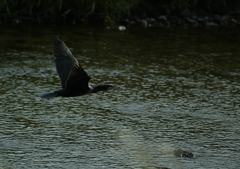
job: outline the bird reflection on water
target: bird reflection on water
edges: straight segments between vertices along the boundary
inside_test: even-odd
[[[60,96],[65,97],[72,97],[81,96],[90,93],[96,93],[99,91],[104,91],[109,90],[114,88],[118,88],[118,87],[110,85],[100,85],[95,87],[89,86],[89,82],[91,78],[84,70],[78,62],[76,58],[74,57],[69,49],[61,39],[57,37],[55,37],[53,41],[53,51],[55,58],[56,69],[61,80],[62,89],[51,93],[48,93],[40,95],[41,98],[51,98]]]

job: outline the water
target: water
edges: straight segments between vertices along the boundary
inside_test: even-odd
[[[113,31],[100,26],[69,26],[43,25],[35,26],[31,25],[13,26],[1,25],[0,30],[2,35],[0,42],[1,59],[0,70],[1,97],[0,130],[0,168],[6,169],[33,168],[64,168],[116,168],[120,169],[131,168],[230,168],[234,169],[240,167],[239,157],[240,153],[240,126],[239,122],[240,104],[240,69],[239,30],[234,28],[209,29],[153,28],[142,28],[132,27],[123,32]],[[60,82],[56,72],[52,54],[52,40],[55,35],[60,35],[79,62],[92,78],[90,82],[92,86],[103,84],[110,84],[122,87],[120,89],[72,98],[66,98],[40,99],[38,95],[60,89]],[[175,157],[174,151],[178,149],[191,152],[196,156],[192,158]]]

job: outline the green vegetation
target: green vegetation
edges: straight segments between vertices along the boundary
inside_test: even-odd
[[[0,0],[0,20],[9,20],[18,19],[37,22],[60,22],[77,21],[97,19],[101,19],[107,17],[115,20],[127,17],[142,16],[155,16],[169,14],[178,15],[195,13],[200,14],[218,14],[222,15],[231,14],[240,14],[240,0]]]

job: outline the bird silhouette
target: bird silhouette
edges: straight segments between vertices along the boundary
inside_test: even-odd
[[[69,49],[62,40],[61,38],[57,37],[56,36],[53,40],[53,51],[55,58],[55,63],[58,74],[61,80],[62,89],[51,93],[48,93],[40,95],[41,98],[51,98],[60,96],[65,97],[72,97],[81,96],[90,93],[96,93],[99,91],[103,91],[115,88],[119,88],[118,87],[110,85],[101,85],[94,87],[89,86],[89,82],[91,78],[84,70],[78,62],[76,58],[74,57]]]

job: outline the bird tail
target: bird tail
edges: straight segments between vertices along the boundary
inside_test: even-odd
[[[40,95],[40,97],[46,99],[56,97],[58,96],[58,93],[56,92],[52,92],[54,93],[47,93]]]

